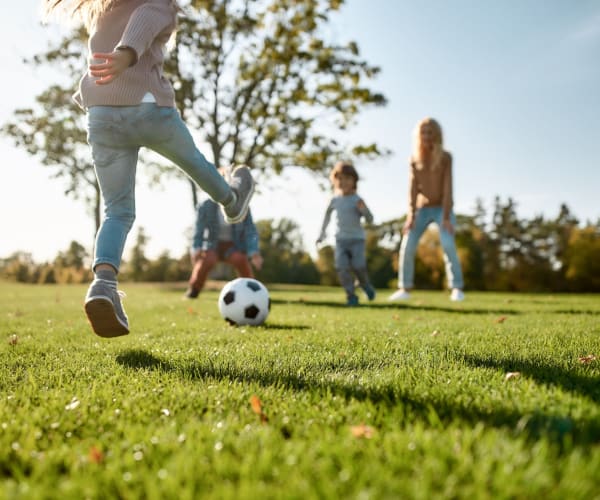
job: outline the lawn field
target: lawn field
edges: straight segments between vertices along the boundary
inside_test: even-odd
[[[123,284],[132,332],[126,337],[109,340],[94,336],[82,311],[85,286],[37,286],[0,283],[0,498],[259,499],[499,498],[600,499],[600,297],[596,295],[531,295],[469,292],[464,303],[451,303],[443,292],[415,292],[409,303],[388,304],[389,290],[380,290],[376,301],[346,309],[341,288],[271,286],[272,310],[265,327],[230,327],[218,316],[216,288],[205,291],[196,301],[182,301],[183,285]]]

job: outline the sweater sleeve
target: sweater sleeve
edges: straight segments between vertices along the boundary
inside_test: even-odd
[[[450,220],[450,215],[453,205],[453,199],[452,172],[452,156],[448,153],[446,153],[447,156],[446,167],[444,170],[442,182],[442,198],[443,216],[443,220],[448,221]]]
[[[327,207],[323,221],[318,239],[318,240],[322,240],[325,239],[326,235],[326,231],[330,221],[332,210],[333,212],[333,199],[332,199]]]
[[[409,189],[408,197],[409,199],[409,204],[408,208],[407,219],[413,219],[415,214],[416,208],[416,204],[418,191],[417,182],[414,170],[415,170],[415,165],[411,158],[409,166],[409,183],[408,181]]]
[[[117,46],[130,48],[134,50],[138,60],[148,50],[155,38],[163,32],[167,35],[175,29],[176,21],[176,12],[171,0],[152,0],[136,8],[131,15],[129,21]]]
[[[360,212],[361,214],[365,219],[368,224],[372,224],[374,219],[372,213],[364,201],[364,200],[361,199],[364,205],[364,207]]]

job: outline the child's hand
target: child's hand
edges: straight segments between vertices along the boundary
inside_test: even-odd
[[[403,227],[402,234],[405,235],[414,227],[414,219],[410,218],[407,218],[405,222]]]
[[[193,263],[195,263],[199,260],[205,257],[206,252],[202,249],[193,249],[191,253],[191,258]]]
[[[447,231],[450,234],[454,234],[454,227],[452,223],[448,220],[444,220],[442,223],[443,229]]]
[[[357,209],[361,212],[365,210],[366,208],[366,206],[365,202],[361,199],[359,199],[356,205]]]
[[[100,59],[105,61],[98,64],[90,64],[89,69],[90,75],[99,78],[94,82],[99,85],[103,85],[111,83],[116,78],[135,61],[135,54],[132,50],[127,49],[123,50],[116,50],[110,53],[95,53],[92,55],[94,59]]]
[[[258,253],[254,253],[250,258],[251,262],[255,269],[260,271],[262,269],[263,263],[263,257]]]

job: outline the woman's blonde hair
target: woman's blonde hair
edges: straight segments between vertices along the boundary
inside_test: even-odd
[[[443,136],[442,129],[438,121],[430,117],[426,117],[418,122],[413,132],[413,144],[412,161],[421,165],[423,164],[421,138],[421,129],[426,126],[431,129],[433,136],[433,149],[431,159],[431,164],[432,168],[437,168],[441,163],[444,154],[443,143]]]
[[[109,10],[116,0],[44,0],[44,12],[47,17],[53,13],[57,13],[63,15],[82,21],[88,30],[92,28],[101,14]]]
[[[55,12],[67,15],[82,21],[88,30],[93,29],[99,17],[108,10],[116,3],[121,0],[44,0],[44,14],[47,16]],[[176,0],[171,0],[172,4],[179,10],[179,7]]]
[[[338,185],[337,181],[341,175],[346,175],[353,178],[354,184],[354,189],[356,190],[359,177],[357,172],[354,166],[350,162],[342,161],[338,161],[334,166],[330,174],[329,178],[335,189],[337,189]]]

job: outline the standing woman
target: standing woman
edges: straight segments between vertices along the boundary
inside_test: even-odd
[[[437,121],[431,118],[425,118],[418,123],[414,131],[413,152],[410,163],[409,180],[409,204],[399,256],[399,267],[398,290],[389,297],[391,301],[408,299],[414,284],[414,266],[417,247],[420,239],[429,224],[434,222],[439,226],[440,241],[443,248],[447,281],[451,292],[450,299],[454,301],[464,300],[462,271],[455,244],[454,231],[456,221],[453,209],[452,180],[452,158],[449,152],[443,150],[442,128]]]
[[[135,178],[139,148],[145,147],[155,151],[174,163],[221,205],[226,221],[233,223],[244,220],[255,184],[247,167],[238,167],[233,173],[229,184],[196,147],[190,133],[175,108],[174,90],[163,74],[163,62],[166,45],[176,29],[177,3],[173,0],[43,0],[47,12],[59,11],[84,22],[89,32],[89,47],[88,70],[82,78],[74,100],[88,113],[88,142],[91,147],[95,170],[104,202],[104,218],[96,239],[93,267],[95,278],[89,288],[85,301],[85,311],[95,333],[103,337],[113,337],[129,333],[128,319],[123,309],[117,287],[117,276],[126,239],[135,219]],[[165,217],[173,216],[165,208]]]

